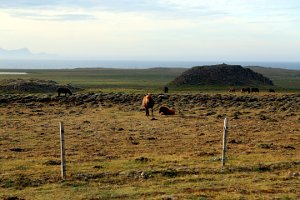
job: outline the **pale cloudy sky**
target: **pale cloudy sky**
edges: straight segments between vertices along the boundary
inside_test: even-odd
[[[214,61],[218,60],[233,61],[300,61],[300,0],[294,0],[59,0],[0,0],[0,48],[9,49],[15,49],[25,47],[36,53],[45,52],[71,58],[79,58],[117,60],[173,60],[196,61]]]

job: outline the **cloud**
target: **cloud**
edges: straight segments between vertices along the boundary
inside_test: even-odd
[[[53,19],[56,20],[72,21],[85,20],[93,20],[97,19],[97,17],[92,15],[82,14],[65,14],[63,15],[58,15]]]
[[[116,14],[121,17],[123,13],[134,13],[140,15],[136,17],[145,16],[154,20],[184,20],[197,22],[204,21],[230,21],[234,23],[250,23],[257,22],[274,24],[275,21],[290,23],[299,20],[300,5],[300,1],[290,0],[283,1],[277,0],[212,0],[208,1],[190,0],[96,0],[45,0],[41,1],[37,0],[2,0],[0,3],[0,12],[8,14],[13,17],[22,19],[58,21],[79,21],[98,20],[101,12],[107,12]]]
[[[132,12],[144,14],[150,14],[154,16],[172,18],[188,18],[211,17],[215,18],[222,17],[232,17],[240,19],[245,19],[250,18],[253,22],[253,18],[261,18],[261,16],[269,15],[270,14],[275,15],[294,16],[298,17],[300,10],[300,2],[295,0],[287,0],[283,1],[279,0],[212,0],[208,1],[190,0],[96,0],[42,0],[2,0],[0,3],[0,9],[8,11],[16,9],[20,10],[55,10],[64,9],[73,10],[73,12],[64,14],[60,17],[58,16],[48,17],[49,20],[86,20],[95,19],[96,17],[89,14],[92,11],[126,12]],[[85,13],[76,13],[78,9],[83,10]],[[42,19],[40,18],[31,18],[34,19]],[[28,17],[32,17],[29,14]]]
[[[38,0],[0,0],[0,7],[5,8],[32,8],[63,7],[98,8],[101,8],[113,10],[132,10],[138,11],[149,10],[201,10],[206,9],[221,10],[225,10],[233,8],[261,9],[274,8],[289,8],[293,9],[298,7],[300,7],[300,2],[296,0],[284,0],[286,1],[278,0],[212,0],[208,1],[190,0],[96,0],[44,0],[42,1]]]
[[[97,19],[96,15],[90,14],[102,11],[105,12],[114,12],[118,13],[123,12],[140,12],[144,13],[152,11],[158,11],[163,9],[157,4],[152,1],[148,0],[100,0],[96,1],[92,0],[60,0],[62,1],[54,0],[37,1],[35,0],[16,0],[12,1],[8,0],[3,0],[5,1],[0,1],[0,13],[3,12],[8,13],[10,16],[26,18],[36,20],[64,20],[62,21],[71,20],[75,21],[78,20],[92,20]],[[66,13],[62,13],[63,10]]]
[[[29,8],[46,7],[57,6],[59,2],[60,1],[52,0],[54,1],[48,0],[41,1],[29,0],[16,0],[12,1],[8,0],[2,0],[0,3],[0,8],[22,8],[24,9]]]
[[[95,15],[79,13],[73,13],[57,11],[57,12],[38,11],[28,10],[20,10],[16,9],[18,10],[10,10],[9,12],[12,17],[25,19],[38,20],[58,21],[79,21],[94,20],[98,18]]]
[[[5,8],[24,8],[22,9],[31,8],[46,8],[57,7],[90,8],[98,8],[114,10],[140,10],[157,9],[157,5],[155,1],[147,0],[96,0],[98,1],[92,0],[45,0],[41,1],[37,0],[13,0],[15,1],[7,0],[2,0],[0,3],[0,7]]]

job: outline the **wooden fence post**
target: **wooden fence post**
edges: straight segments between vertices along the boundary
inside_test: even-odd
[[[63,122],[61,122],[59,123],[60,127],[60,135],[61,151],[61,176],[64,181],[66,178],[66,165],[65,152],[65,148],[64,131],[64,126]]]
[[[225,165],[226,155],[227,146],[227,142],[228,126],[228,122],[226,117],[224,120],[224,127],[223,136],[223,140],[222,155],[221,161],[222,163],[222,167],[226,166]]]

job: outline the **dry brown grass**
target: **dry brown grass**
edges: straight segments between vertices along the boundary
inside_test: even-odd
[[[261,109],[241,110],[238,119],[234,119],[234,113],[238,111],[234,107],[224,108],[220,107],[216,108],[196,107],[191,110],[182,109],[181,113],[174,116],[162,116],[155,114],[156,121],[146,117],[144,111],[138,111],[126,106],[115,105],[108,107],[83,105],[74,107],[66,104],[53,103],[49,104],[37,103],[29,105],[16,103],[1,107],[0,136],[0,198],[16,197],[26,199],[188,199],[300,199],[300,152],[300,132],[299,113],[298,109],[292,115],[283,112],[266,113]],[[59,125],[60,120],[64,122],[66,138],[67,176],[67,181],[60,181],[60,167],[57,162],[60,158]],[[223,121],[225,116],[229,117],[228,161],[224,170],[220,169],[221,142],[223,126]]]

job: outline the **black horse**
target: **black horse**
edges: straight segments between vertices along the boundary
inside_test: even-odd
[[[58,95],[59,97],[61,93],[64,93],[66,97],[68,95],[66,94],[72,95],[72,91],[71,93],[70,89],[61,87],[57,89]]]
[[[164,93],[168,93],[169,89],[166,85],[164,88]]]
[[[249,88],[242,88],[241,91],[242,93],[246,92],[250,93],[251,91],[251,89]]]
[[[273,89],[269,89],[270,94],[271,93],[275,93],[275,90]]]
[[[258,88],[251,88],[251,91],[252,93],[257,92],[258,94],[259,90]]]

